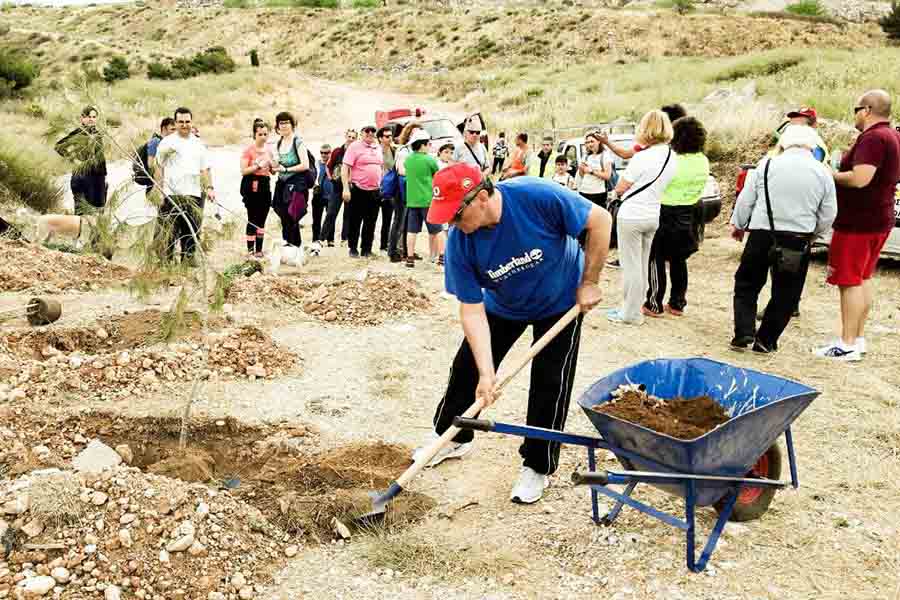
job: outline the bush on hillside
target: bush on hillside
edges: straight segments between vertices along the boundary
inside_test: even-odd
[[[800,0],[799,2],[785,6],[785,11],[794,14],[806,16],[821,16],[825,14],[825,10],[818,0]]]
[[[695,4],[694,0],[673,0],[672,6],[675,11],[679,14],[686,14],[695,10]]]
[[[233,72],[236,68],[235,62],[223,47],[217,46],[208,49],[189,58],[177,58],[168,66],[156,61],[148,64],[148,78],[169,80],[176,79],[185,79],[204,74],[219,74]]]
[[[62,196],[62,189],[55,183],[54,178],[42,164],[41,159],[21,150],[13,139],[3,138],[0,142],[0,203],[21,203],[42,214],[57,208]]]
[[[383,3],[382,0],[352,0],[352,7],[357,9],[366,8],[376,8],[382,6]]]
[[[127,61],[124,57],[116,56],[111,59],[104,69],[102,74],[104,80],[108,83],[113,83],[117,81],[128,79],[130,76],[130,69]]]
[[[255,67],[259,67],[260,65],[258,53],[256,49],[252,49],[250,52],[250,60],[251,66]]]
[[[20,54],[8,49],[0,49],[0,98],[16,95],[29,86],[39,74],[39,70],[36,65]]]
[[[889,39],[893,41],[900,41],[900,4],[895,0],[892,3],[892,11],[879,20],[879,24]]]

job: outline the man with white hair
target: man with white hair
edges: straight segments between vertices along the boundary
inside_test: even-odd
[[[735,278],[733,305],[734,313],[734,336],[730,345],[733,350],[744,351],[751,347],[755,353],[770,353],[777,350],[779,338],[787,325],[800,297],[808,270],[810,241],[830,228],[837,212],[836,192],[834,182],[827,168],[814,157],[813,151],[817,146],[817,136],[809,126],[792,125],[784,129],[779,141],[782,152],[777,156],[764,158],[750,174],[737,200],[731,220],[732,238],[743,241],[745,231],[750,231]],[[771,299],[766,307],[758,331],[756,321],[758,296],[768,277],[770,267],[772,275]]]

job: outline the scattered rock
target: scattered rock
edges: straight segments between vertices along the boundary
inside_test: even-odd
[[[285,548],[285,557],[292,558],[298,554],[299,550],[298,545],[290,545]]]
[[[56,582],[60,584],[65,584],[69,582],[71,575],[69,570],[64,567],[57,567],[51,570],[51,575]]]
[[[105,504],[108,500],[108,496],[106,493],[99,491],[94,491],[90,496],[90,501],[93,505],[97,506],[101,506]]]
[[[195,527],[191,521],[184,521],[176,530],[173,536],[173,540],[166,546],[166,551],[170,553],[177,552],[182,552],[188,550],[193,544],[195,540]]]
[[[230,582],[231,586],[237,591],[241,590],[241,589],[247,585],[247,581],[245,577],[242,573],[239,572],[232,576]]]
[[[254,376],[260,378],[266,378],[266,371],[264,367],[257,365],[250,365],[246,367],[246,374],[249,376]]]
[[[121,600],[121,591],[119,587],[115,585],[111,585],[106,587],[104,591],[104,600]]]
[[[22,591],[25,593],[26,597],[30,594],[34,596],[42,597],[49,593],[56,585],[56,580],[50,576],[36,576],[25,579],[20,584]]]
[[[122,459],[127,465],[131,465],[134,459],[133,452],[129,445],[125,444],[120,444],[115,447],[115,451],[120,455]]]
[[[42,533],[45,527],[44,522],[40,519],[36,518],[29,521],[26,525],[21,528],[21,531],[30,539],[36,537]]]
[[[95,438],[73,460],[73,466],[79,472],[96,474],[101,472],[105,469],[113,468],[122,463],[122,457],[111,448]]]

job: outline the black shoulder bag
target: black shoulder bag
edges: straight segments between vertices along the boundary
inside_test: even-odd
[[[623,203],[627,200],[639,194],[654,184],[661,176],[665,170],[670,159],[672,151],[669,147],[666,159],[660,171],[653,180],[623,198],[610,201],[609,200],[607,208],[613,218],[614,223],[613,230],[615,232],[615,223],[619,211]],[[615,169],[614,164],[611,168]]]
[[[797,273],[801,271],[804,260],[809,251],[809,243],[804,243],[801,249],[786,248],[779,245],[775,233],[773,213],[770,201],[768,186],[768,175],[769,167],[771,163],[771,159],[766,162],[764,170],[764,192],[767,212],[771,235],[773,244],[769,251],[768,257],[771,265],[777,270],[784,273]]]

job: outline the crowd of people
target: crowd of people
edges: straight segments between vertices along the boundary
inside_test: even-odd
[[[303,245],[301,221],[311,207],[313,249],[346,245],[349,257],[374,258],[377,248],[392,261],[413,268],[424,259],[416,252],[418,236],[426,230],[430,262],[445,267],[449,224],[430,222],[428,215],[436,194],[435,177],[455,165],[469,165],[483,181],[504,183],[531,175],[565,189],[613,215],[609,246],[618,250],[609,266],[621,268],[623,299],[605,315],[613,324],[640,325],[647,318],[684,315],[688,302],[688,259],[699,247],[703,216],[699,201],[711,169],[704,151],[707,133],[702,123],[675,103],[646,113],[637,126],[632,148],[617,144],[602,130],[588,130],[584,136],[584,156],[577,165],[554,151],[554,139],[542,138],[539,152],[531,153],[527,132],[518,133],[509,147],[502,131],[489,151],[480,118],[466,121],[461,142],[434,147],[426,128],[411,120],[396,138],[391,127],[348,129],[340,145],[323,144],[315,156],[300,137],[295,117],[287,111],[276,114],[273,127],[259,118],[252,123],[252,142],[242,151],[240,194],[247,211],[245,239],[248,256],[261,259],[270,208],[280,220],[283,254],[300,253]],[[893,226],[894,186],[900,177],[899,134],[890,127],[891,102],[886,91],[867,91],[854,110],[859,139],[835,164],[817,129],[817,113],[809,106],[790,112],[776,131],[774,147],[742,181],[731,221],[733,238],[747,241],[734,278],[734,335],[729,346],[736,351],[773,352],[790,320],[798,315],[813,239],[832,229],[828,282],[840,287],[842,327],[840,338],[815,351],[820,357],[856,361],[865,354],[865,322],[872,304],[871,278],[880,252]],[[189,109],[182,107],[161,121],[159,130],[139,151],[134,176],[152,198],[158,181],[160,246],[166,259],[192,261],[205,201],[215,201],[207,149],[200,140]],[[80,126],[57,143],[57,151],[80,165],[70,181],[76,201],[75,217],[44,217],[48,231],[82,230],[82,214],[103,207],[107,193],[106,164],[94,106],[83,109]],[[771,299],[763,311],[757,311],[759,293],[771,277]],[[616,156],[629,162],[623,171],[615,168]],[[581,248],[587,243],[586,232],[578,232]]]

